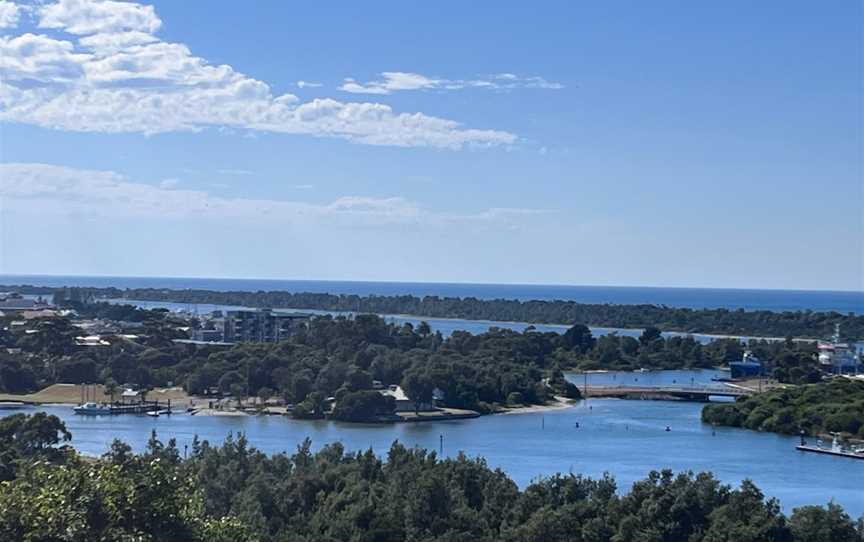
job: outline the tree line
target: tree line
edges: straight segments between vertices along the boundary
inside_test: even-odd
[[[840,378],[826,382],[795,387],[771,389],[760,394],[738,399],[733,403],[719,403],[706,406],[702,412],[702,420],[707,423],[794,435],[802,431],[806,434],[813,435],[836,432],[864,439],[864,382]]]
[[[780,381],[807,382],[821,379],[812,343],[753,341],[747,346],[736,340],[720,340],[704,345],[687,336],[662,337],[659,329],[650,326],[637,338],[612,334],[596,338],[585,324],[574,325],[562,334],[527,329],[521,332],[496,327],[479,335],[457,330],[447,339],[424,323],[397,325],[374,315],[316,317],[285,341],[273,344],[247,343],[226,347],[174,343],[173,339],[188,337],[183,329],[198,325],[198,320],[182,318],[162,310],[143,310],[129,306],[87,303],[78,308],[85,314],[122,314],[135,319],[137,340],[120,335],[105,336],[108,346],[78,348],[74,339],[83,332],[68,318],[38,319],[25,329],[12,326],[10,318],[0,320],[0,390],[23,394],[56,383],[102,383],[114,388],[121,384],[149,387],[182,386],[194,396],[215,390],[224,395],[268,398],[277,396],[294,405],[296,417],[323,417],[331,396],[354,407],[338,409],[334,414],[347,420],[384,415],[393,405],[369,391],[376,380],[382,385],[400,384],[417,405],[430,402],[437,388],[442,406],[490,412],[505,404],[543,404],[555,394],[578,399],[580,390],[564,378],[564,370],[608,369],[612,370],[708,368],[740,360],[746,347],[768,362]]]
[[[181,453],[173,439],[164,444],[153,433],[144,452],[136,455],[127,444],[116,440],[100,459],[84,459],[65,443],[71,437],[60,419],[41,413],[31,416],[19,414],[0,419],[0,539],[30,542],[107,540],[233,542],[643,542],[648,541],[735,542],[861,542],[864,538],[864,518],[855,521],[837,504],[799,507],[785,516],[777,500],[767,497],[748,479],[737,488],[722,484],[709,473],[654,471],[625,491],[608,475],[596,480],[573,474],[559,474],[538,480],[522,489],[500,469],[491,469],[482,458],[471,458],[461,453],[449,459],[395,442],[384,457],[368,451],[347,451],[338,442],[314,451],[308,439],[292,454],[267,455],[251,447],[242,434],[217,445],[197,441]]]
[[[421,317],[503,321],[568,325],[579,323],[602,327],[635,328],[656,327],[664,331],[770,337],[823,338],[833,335],[835,324],[840,324],[845,337],[855,340],[864,339],[864,315],[842,314],[837,312],[744,310],[675,308],[662,305],[640,304],[629,305],[580,303],[575,301],[458,298],[433,296],[420,297],[408,295],[391,296],[312,293],[295,293],[283,291],[259,291],[255,292],[199,290],[92,288],[56,288],[25,286],[3,286],[26,292],[68,297],[72,295],[168,302],[233,305],[251,307],[308,309],[385,314],[407,314]]]
[[[180,329],[197,323],[193,321],[173,321],[177,317],[161,311],[150,311],[136,331],[137,340],[120,335],[106,335],[107,346],[79,348],[74,339],[83,332],[68,318],[39,319],[25,330],[2,325],[0,360],[0,390],[13,393],[33,391],[54,383],[102,383],[107,385],[130,384],[140,388],[182,385],[189,394],[198,395],[216,392],[237,397],[281,397],[293,406],[297,417],[323,417],[330,397],[357,408],[338,410],[336,414],[352,420],[364,412],[373,416],[393,408],[377,393],[369,394],[376,379],[382,386],[401,385],[415,403],[430,403],[437,389],[443,406],[490,412],[509,402],[542,404],[556,394],[578,399],[579,390],[563,378],[561,335],[553,333],[521,333],[497,328],[480,335],[458,332],[446,339],[427,325],[394,325],[375,315],[315,317],[287,340],[277,343],[240,343],[230,347],[177,343],[173,339],[187,337]]]

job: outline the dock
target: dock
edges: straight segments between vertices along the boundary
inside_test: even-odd
[[[171,401],[163,402],[157,401],[142,401],[134,403],[120,403],[106,404],[100,405],[104,408],[107,406],[108,412],[76,412],[77,414],[88,415],[110,415],[133,414],[146,414],[154,412],[162,413],[160,412],[171,413]]]
[[[837,450],[829,448],[822,448],[817,446],[807,445],[799,445],[795,448],[800,451],[818,453],[848,458],[864,460],[864,453],[860,453],[852,451],[842,450]]]

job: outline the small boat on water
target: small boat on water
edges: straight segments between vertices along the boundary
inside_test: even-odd
[[[0,410],[9,410],[22,408],[26,406],[26,404],[22,402],[16,401],[0,401]]]
[[[161,415],[171,415],[172,411],[169,409],[162,409],[164,410],[150,411],[146,412],[146,415],[153,417],[158,417]]]
[[[111,408],[108,406],[98,404],[94,402],[88,402],[81,405],[74,407],[73,410],[75,414],[88,415],[102,415],[111,414]]]

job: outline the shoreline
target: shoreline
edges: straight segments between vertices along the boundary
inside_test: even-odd
[[[576,406],[580,400],[567,398],[559,396],[555,396],[554,401],[541,405],[525,405],[518,407],[514,407],[506,408],[502,410],[494,412],[493,415],[510,415],[534,413],[560,410]]]

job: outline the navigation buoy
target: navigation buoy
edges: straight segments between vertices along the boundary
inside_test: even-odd
[[[665,430],[666,432],[670,432],[671,430],[670,426],[666,426]]]

